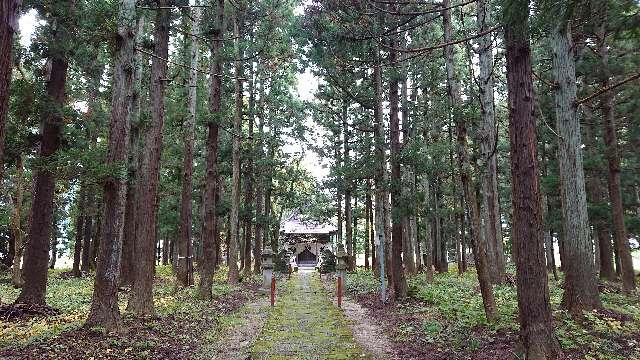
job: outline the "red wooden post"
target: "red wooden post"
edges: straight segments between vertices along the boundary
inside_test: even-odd
[[[338,299],[338,307],[341,308],[342,300],[342,276],[339,276],[337,280],[338,281],[337,285],[337,289],[338,295],[337,293]]]
[[[273,308],[275,301],[276,281],[275,278],[276,277],[272,277],[271,282],[271,288],[270,299],[271,305]]]

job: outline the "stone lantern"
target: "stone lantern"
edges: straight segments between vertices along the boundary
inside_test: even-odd
[[[262,253],[262,262],[263,280],[263,284],[262,289],[266,292],[270,291],[271,283],[272,282],[274,265],[273,260],[273,252],[270,247],[266,247]]]
[[[338,307],[341,307],[343,294],[343,291],[347,266],[347,259],[348,255],[345,252],[343,244],[338,244],[338,249],[336,255],[336,262],[337,284],[337,297]]]

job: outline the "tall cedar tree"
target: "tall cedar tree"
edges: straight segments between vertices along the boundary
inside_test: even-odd
[[[141,52],[137,51],[134,55],[134,61],[136,65],[134,75],[132,107],[130,115],[130,142],[128,176],[124,224],[121,265],[120,284],[131,284],[133,281],[133,271],[135,264],[135,250],[136,208],[137,204],[136,181],[138,172],[139,158],[140,130],[141,94],[141,85],[143,65]],[[141,14],[137,20],[136,47],[140,43],[144,30],[145,19]]]
[[[11,230],[14,237],[14,256],[12,262],[11,282],[14,287],[22,287],[24,283],[23,281],[21,263],[23,253],[24,239],[21,222],[24,192],[24,171],[23,158],[21,154],[18,154],[16,158],[15,193],[13,197],[13,212],[11,222]]]
[[[394,291],[394,295],[396,299],[404,299],[407,295],[407,285],[402,262],[402,246],[403,238],[402,224],[396,210],[400,208],[401,202],[401,168],[400,159],[401,153],[399,118],[399,82],[396,74],[392,74],[389,84],[390,132],[391,154],[391,193],[392,209],[394,209],[392,228],[391,275]],[[398,55],[396,50],[392,49],[389,56],[389,63],[396,63],[398,59]],[[393,48],[397,47],[397,40],[393,37],[389,44]]]
[[[4,166],[4,142],[6,134],[6,128],[5,124],[7,119],[9,99],[9,89],[11,81],[12,65],[12,54],[14,35],[18,29],[18,12],[21,6],[22,0],[0,0],[0,54],[4,54],[0,58],[0,180],[2,179]]]
[[[129,148],[130,123],[135,77],[135,64],[134,60],[136,32],[135,0],[122,0],[119,7],[116,47],[112,92],[112,104],[107,153],[105,164],[114,171],[103,180],[104,194],[104,211],[102,216],[101,237],[99,248],[92,304],[86,324],[90,326],[101,326],[108,330],[118,330],[120,323],[120,317],[118,303],[118,292],[127,187],[127,164]]]
[[[74,1],[70,0],[53,2],[51,10],[52,20],[56,23],[56,27],[51,29],[52,33],[47,46],[48,55],[46,81],[46,102],[48,106],[43,107],[39,155],[40,165],[36,170],[34,181],[34,192],[30,215],[30,223],[23,267],[24,286],[15,303],[22,303],[38,305],[45,305],[45,294],[47,279],[47,269],[49,257],[49,244],[52,234],[54,199],[56,180],[56,171],[51,167],[54,163],[53,159],[56,155],[60,146],[63,127],[63,108],[66,102],[65,89],[70,51],[70,40],[75,32],[74,11]]]
[[[374,185],[375,185],[374,204],[374,210],[375,216],[374,220],[375,238],[374,243],[378,245],[372,249],[377,255],[378,263],[380,267],[378,274],[381,278],[385,278],[386,274],[381,271],[386,257],[382,250],[382,245],[386,244],[384,204],[386,180],[387,175],[384,144],[385,142],[385,133],[383,117],[382,71],[381,70],[379,49],[375,49],[375,63],[373,69],[374,97],[374,154],[376,161]]]
[[[248,104],[248,128],[246,152],[245,188],[244,205],[244,241],[244,275],[249,276],[252,272],[251,262],[252,249],[253,227],[254,205],[255,201],[254,190],[255,181],[254,176],[254,137],[255,105],[255,83],[253,62],[250,61],[248,65],[249,69],[248,74],[248,91],[249,95]]]
[[[409,206],[402,210],[401,220],[403,232],[403,247],[402,245],[404,269],[407,274],[415,274],[417,271],[417,265],[414,256],[415,252],[414,237],[414,231],[412,224],[414,218],[413,211],[409,210]],[[401,120],[402,124],[403,144],[408,144],[412,135],[409,115],[408,80],[406,75],[402,75],[401,88],[401,102],[402,116]],[[407,202],[414,190],[414,184],[415,176],[413,175],[412,166],[409,164],[404,164],[401,169],[401,182],[403,197]]]
[[[369,179],[366,180],[365,201],[365,224],[364,249],[364,266],[366,270],[369,270],[370,266],[369,258],[370,254],[370,241],[369,237],[371,232],[371,215],[372,211],[371,186]]]
[[[193,153],[197,104],[197,87],[199,59],[198,43],[197,38],[199,31],[199,23],[201,15],[201,8],[194,8],[191,17],[187,11],[184,16],[190,18],[191,22],[191,33],[194,34],[189,41],[188,53],[190,66],[187,84],[187,105],[188,113],[183,124],[184,149],[183,158],[182,181],[182,187],[180,205],[180,211],[179,232],[177,277],[179,282],[183,285],[192,285],[193,264],[192,253],[192,200],[193,166]]]
[[[157,202],[159,179],[159,170],[165,113],[164,99],[167,76],[167,66],[170,18],[171,12],[168,7],[169,0],[158,0],[154,27],[154,55],[151,68],[151,122],[144,135],[144,143],[140,161],[139,176],[137,182],[137,190],[138,202],[136,218],[136,226],[135,261],[132,291],[127,307],[137,315],[150,315],[154,314],[153,295],[153,281],[155,273],[155,265],[154,261],[157,226]]]
[[[485,225],[484,230],[490,263],[489,269],[493,283],[502,283],[505,279],[505,259],[503,247],[498,192],[497,161],[497,133],[495,115],[494,90],[494,82],[493,75],[494,69],[492,37],[490,33],[478,38],[479,73],[477,80],[479,91],[480,110],[482,120],[480,150],[484,164],[482,175],[482,212]],[[486,31],[491,26],[491,5],[489,0],[477,0],[477,29],[479,33]]]
[[[93,220],[94,220],[92,215],[93,211],[92,207],[94,206],[92,203],[94,199],[94,194],[88,194],[85,187],[81,184],[80,193],[85,193],[85,202],[83,207],[84,221],[81,254],[81,271],[87,273],[90,271],[90,265],[91,239],[93,232]]]
[[[462,188],[466,202],[470,208],[473,241],[474,256],[476,260],[477,274],[487,320],[492,321],[497,318],[497,309],[490,277],[487,258],[487,246],[481,232],[480,219],[480,213],[477,202],[475,189],[472,188],[471,169],[467,147],[467,131],[465,122],[462,115],[462,102],[459,85],[454,68],[454,48],[452,44],[444,47],[445,62],[447,75],[448,95],[452,109],[457,135],[457,154]],[[444,38],[445,42],[450,42],[452,37],[451,15],[449,9],[450,0],[443,0],[443,16]]]
[[[260,122],[258,126],[258,137],[257,148],[255,152],[258,160],[256,163],[256,193],[255,208],[256,212],[255,233],[255,243],[253,248],[254,262],[254,274],[260,274],[262,265],[261,261],[261,257],[264,244],[263,245],[262,239],[264,232],[263,218],[264,208],[264,182],[263,169],[264,167],[261,162],[265,157],[263,145],[264,131],[264,127],[263,106],[264,102],[263,98],[264,94],[263,92],[264,86],[260,83],[256,84],[259,100],[258,109],[257,111],[260,117]],[[259,78],[256,78],[256,82],[258,82]],[[260,74],[259,69],[257,74]]]
[[[559,16],[560,20],[552,31],[551,37],[553,69],[555,84],[556,127],[558,134],[558,157],[562,191],[563,231],[565,235],[565,244],[566,260],[564,264],[565,276],[565,290],[563,294],[563,305],[574,313],[601,307],[593,258],[593,248],[589,230],[585,184],[580,126],[575,103],[577,90],[575,70],[574,49],[571,38],[570,23],[564,20],[566,16]]]
[[[75,224],[75,235],[74,254],[72,268],[72,273],[74,277],[81,277],[80,264],[82,247],[84,224],[85,217],[84,212],[85,200],[85,196],[84,192],[79,191],[77,194],[76,205],[77,203],[76,211],[77,209],[77,214]]]
[[[348,121],[348,102],[344,101],[342,105],[343,148],[343,175],[344,197],[344,212],[345,234],[346,253],[351,258],[354,254],[353,241],[354,231],[353,226],[352,197],[352,183],[348,174],[350,163],[350,149],[349,145],[350,137]],[[353,263],[350,259],[348,263],[350,270]]]
[[[607,91],[602,95],[600,106],[602,112],[605,153],[608,165],[608,185],[609,197],[611,205],[615,245],[620,263],[621,276],[624,291],[629,292],[636,288],[632,258],[624,220],[624,210],[621,193],[620,166],[621,161],[618,146],[615,112],[615,94],[611,91]],[[601,88],[607,88],[611,83],[611,72],[609,62],[609,51],[607,39],[608,12],[609,2],[605,0],[601,2],[602,8],[599,16],[601,20],[597,33],[598,51],[602,67]]]
[[[554,334],[552,320],[543,242],[540,236],[541,218],[540,192],[538,174],[536,121],[534,115],[534,100],[529,32],[529,1],[509,0],[504,5],[504,13],[507,77],[511,163],[514,248],[520,328],[520,339],[527,359],[535,360],[553,359],[559,356],[561,352],[559,344]]]
[[[597,239],[598,256],[599,277],[610,281],[614,281],[616,277],[613,261],[614,255],[610,227],[607,220],[602,216],[595,216],[590,220],[593,224]],[[592,166],[585,169],[587,173],[586,179],[587,193],[591,203],[598,207],[604,205],[606,187],[603,181],[599,176],[597,166]],[[593,113],[589,107],[584,107],[585,126],[583,127],[585,136],[584,139],[585,148],[589,157],[596,157],[598,150],[596,142],[595,131],[596,120]]]
[[[242,20],[241,11],[237,8],[234,19],[235,55],[237,58],[235,62],[235,103],[232,148],[232,180],[231,201],[230,224],[230,234],[228,250],[229,261],[228,262],[228,284],[236,284],[239,280],[239,274],[237,261],[238,255],[238,246],[240,238],[239,229],[240,187],[240,179],[241,161],[240,157],[241,137],[243,114],[243,55],[240,44],[241,24]]]
[[[207,154],[206,159],[206,173],[204,191],[202,198],[203,203],[202,242],[203,252],[200,281],[198,287],[198,297],[202,299],[212,299],[213,274],[216,266],[216,260],[218,255],[216,251],[217,247],[218,220],[216,214],[219,185],[218,165],[219,117],[221,106],[222,82],[222,50],[224,30],[224,0],[217,0],[211,46],[211,83],[209,105],[211,116],[207,124],[208,132],[206,143]]]

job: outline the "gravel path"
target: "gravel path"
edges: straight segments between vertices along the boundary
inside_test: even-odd
[[[353,332],[356,340],[361,345],[371,354],[373,359],[380,360],[394,360],[400,357],[395,353],[393,345],[384,332],[381,326],[374,322],[369,313],[357,303],[347,299],[343,299],[342,307],[345,314],[350,321],[349,325]]]

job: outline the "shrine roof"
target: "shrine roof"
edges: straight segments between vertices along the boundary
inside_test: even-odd
[[[327,222],[323,222],[310,219],[306,219],[298,212],[293,212],[288,218],[281,223],[280,229],[280,233],[287,235],[290,234],[314,234],[312,235],[330,234],[337,231],[337,227]]]

